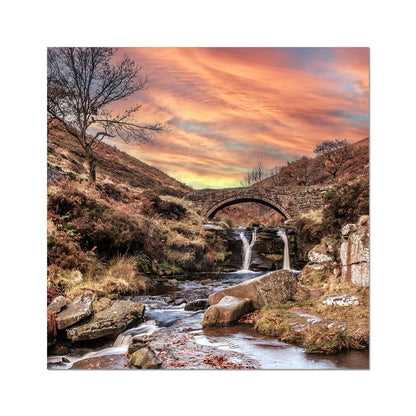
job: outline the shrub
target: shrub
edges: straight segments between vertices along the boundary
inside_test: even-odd
[[[137,267],[139,271],[147,274],[151,272],[151,259],[144,253],[140,252],[136,252],[135,259],[136,257]]]
[[[349,184],[343,184],[329,190],[324,197],[327,204],[324,210],[323,228],[327,232],[331,234],[339,233],[343,225],[350,223],[355,223],[361,215],[367,215],[369,212],[369,179],[362,179],[362,180]]]
[[[47,264],[52,265],[53,264],[62,269],[78,269],[84,272],[88,267],[88,252],[84,252],[81,248],[79,243],[72,238],[64,231],[55,230],[55,231],[49,234],[47,238]]]
[[[84,192],[74,189],[66,189],[49,196],[48,208],[55,221],[63,230],[71,230],[71,234],[76,234],[77,244],[85,251],[91,250],[95,247],[98,255],[107,259],[119,254],[133,253],[137,250],[141,251],[143,247],[144,232],[141,221],[120,208],[116,210],[103,200],[87,196]]]
[[[127,193],[122,191],[121,187],[117,186],[110,182],[105,182],[102,184],[97,184],[97,189],[101,190],[100,191],[100,195],[104,200],[108,201],[111,199],[117,201],[129,202],[129,197]]]
[[[142,193],[142,213],[147,216],[151,216],[158,215],[164,218],[176,220],[181,220],[184,216],[186,212],[186,208],[182,205],[173,201],[163,200],[151,190],[147,190]]]

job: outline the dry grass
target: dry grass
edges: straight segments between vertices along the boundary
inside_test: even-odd
[[[201,235],[196,235],[192,238],[188,237],[181,233],[176,232],[172,230],[168,235],[167,242],[168,247],[174,250],[185,250],[190,248],[193,249],[203,249],[206,243]]]
[[[309,213],[304,213],[299,215],[299,218],[311,221],[316,224],[320,224],[322,222],[323,218],[323,208],[320,208],[320,209],[312,211],[307,212]]]
[[[294,303],[288,302],[289,303],[277,305],[271,305],[263,308],[255,319],[255,328],[258,332],[272,336],[274,336],[285,342],[296,345],[301,345],[304,341],[303,332],[298,329],[303,325],[307,325],[307,322],[305,318],[300,317],[290,310],[293,304]]]
[[[91,290],[99,296],[104,296],[117,297],[125,295],[133,295],[143,293],[150,288],[150,281],[148,277],[137,271],[137,259],[131,256],[121,256],[113,259],[106,269],[102,265],[99,270],[95,270],[94,273],[83,274],[78,270],[59,270],[52,276],[50,273],[49,280],[49,285],[62,288],[68,299],[72,299],[87,290]]]
[[[307,353],[331,354],[347,350],[360,350],[368,347],[368,333],[364,330],[356,329],[349,327],[345,328],[344,325],[336,325],[329,327],[327,322],[313,325],[309,325],[305,332],[305,339],[303,345]]]
[[[351,349],[360,349],[367,348],[369,344],[369,289],[356,286],[349,283],[342,283],[339,278],[332,274],[317,276],[317,271],[315,277],[308,280],[309,284],[314,283],[314,288],[320,290],[320,296],[311,298],[308,286],[300,286],[297,295],[297,301],[288,302],[284,304],[274,305],[263,308],[255,318],[255,329],[262,333],[277,337],[282,341],[301,346],[305,348],[306,352],[328,354]],[[333,295],[345,294],[358,297],[358,305],[342,306],[322,304],[322,301]],[[299,316],[298,313],[319,317],[318,321],[308,320],[303,316]]]

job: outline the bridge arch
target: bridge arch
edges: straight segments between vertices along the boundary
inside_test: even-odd
[[[247,202],[255,202],[260,204],[265,205],[275,210],[285,217],[285,219],[290,219],[292,218],[288,211],[277,202],[263,195],[251,196],[238,195],[234,195],[224,199],[216,203],[209,208],[206,212],[205,216],[209,219],[214,217],[217,212],[226,207],[229,206]]]

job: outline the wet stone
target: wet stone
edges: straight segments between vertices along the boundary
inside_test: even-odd
[[[124,369],[129,369],[129,361],[128,357],[124,354],[118,355],[113,355],[94,357],[81,360],[74,363],[70,369],[72,370],[83,369],[83,370],[88,369],[102,369],[106,370],[111,369],[117,370]]]
[[[156,359],[155,353],[150,347],[146,346],[138,350],[133,353],[130,362],[130,366],[137,368],[146,369],[156,369],[161,367],[162,363],[161,361]]]
[[[188,302],[184,309],[187,311],[195,311],[204,310],[209,306],[209,302],[208,299],[199,299],[195,300]]]

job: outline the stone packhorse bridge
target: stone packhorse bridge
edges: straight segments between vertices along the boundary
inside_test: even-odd
[[[228,206],[246,202],[254,202],[265,205],[277,211],[287,219],[291,219],[298,214],[321,208],[324,204],[324,195],[328,188],[325,186],[277,186],[272,188],[254,187],[226,188],[224,189],[205,189],[195,191],[186,195],[185,199],[192,201],[201,207],[202,211],[206,218],[213,218],[217,212]]]

